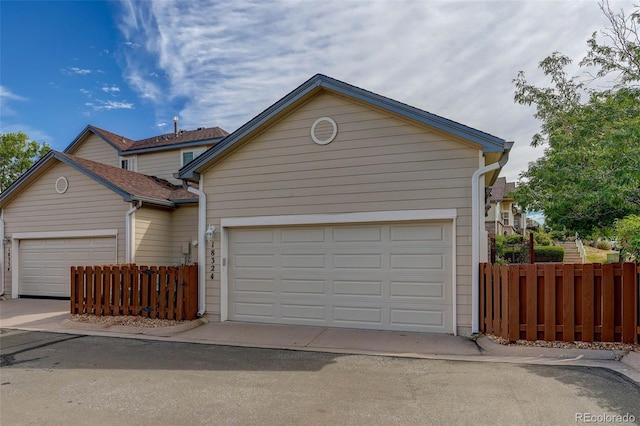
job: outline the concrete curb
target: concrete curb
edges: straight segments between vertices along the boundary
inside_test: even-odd
[[[190,330],[208,323],[207,319],[199,318],[198,319],[185,323],[172,326],[150,328],[152,327],[140,327],[120,325],[93,324],[74,321],[67,319],[63,320],[60,325],[65,328],[69,328],[77,330],[93,330],[127,334],[138,335],[142,335],[162,337],[171,337],[178,333]]]
[[[607,360],[620,361],[626,357],[626,351],[617,350],[585,349],[556,348],[529,346],[513,346],[503,345],[493,341],[488,337],[483,335],[476,339],[477,344],[481,348],[485,355],[502,356],[535,357],[559,359]]]

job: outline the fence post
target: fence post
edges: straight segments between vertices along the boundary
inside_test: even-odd
[[[637,291],[638,281],[637,266],[635,263],[627,262],[623,264],[622,295],[622,339],[623,343],[638,343],[638,330],[637,326],[638,312],[637,300],[638,296]]]
[[[529,233],[529,250],[530,256],[529,254],[530,264],[534,264],[535,262],[534,242],[534,235],[533,233]]]
[[[575,341],[575,283],[574,264],[564,264],[563,267],[563,341],[567,342],[571,342]]]

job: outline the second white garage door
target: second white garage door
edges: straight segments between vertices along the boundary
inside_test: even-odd
[[[452,222],[355,225],[309,226],[278,228],[238,228],[229,230],[229,316],[231,320],[273,323],[390,330],[445,332],[453,332],[452,261]]]
[[[66,298],[70,296],[70,267],[84,265],[102,265],[116,263],[116,237],[97,237],[95,238],[58,238],[34,240],[28,239],[20,240],[19,275],[19,294],[23,296],[41,296]]]

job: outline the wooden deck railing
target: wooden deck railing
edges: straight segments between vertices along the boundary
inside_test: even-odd
[[[111,265],[101,266],[71,267],[71,314],[90,314],[101,316],[132,315],[153,318],[179,320],[192,320],[196,318],[198,302],[198,274],[197,265],[151,267],[132,265]]]
[[[523,264],[502,265],[485,263],[480,265],[480,327],[482,332],[499,336],[510,341],[525,340],[608,342],[638,343],[640,334],[639,299],[640,266],[635,263],[597,264]]]

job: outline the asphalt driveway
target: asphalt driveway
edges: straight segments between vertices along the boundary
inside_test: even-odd
[[[142,425],[183,424],[239,424],[243,425],[326,424],[384,425],[393,424],[486,424],[494,425],[543,424],[574,424],[578,416],[629,416],[640,419],[640,388],[632,381],[608,369],[567,366],[524,365],[417,359],[265,349],[8,330],[1,330],[2,365],[0,372],[0,421],[3,426],[21,424],[133,424]]]

